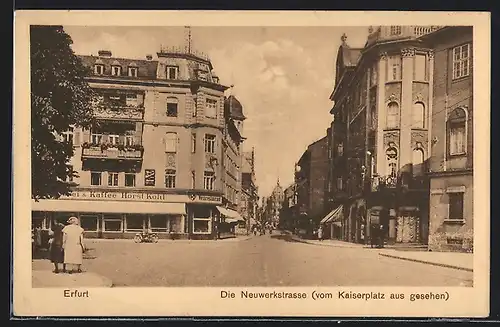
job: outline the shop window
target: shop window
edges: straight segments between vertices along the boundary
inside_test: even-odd
[[[412,128],[425,128],[425,108],[423,103],[421,102],[417,102],[413,104],[412,113]]]
[[[462,192],[458,192],[454,193],[448,193],[449,205],[449,210],[448,219],[457,220],[463,220],[464,218],[464,193]]]
[[[217,100],[210,99],[206,99],[206,105],[205,112],[205,116],[211,118],[216,118],[217,116]]]
[[[390,102],[387,107],[386,126],[387,130],[388,129],[398,128],[399,124],[399,116],[400,114],[399,109],[399,105],[395,102]]]
[[[119,174],[116,172],[108,172],[108,186],[118,186],[118,184]]]
[[[211,134],[206,134],[205,137],[205,152],[208,153],[215,153],[215,144],[216,136]]]
[[[123,230],[123,222],[121,217],[112,215],[114,216],[109,215],[111,216],[104,216],[103,223],[103,230],[107,232],[122,232]]]
[[[455,108],[450,115],[447,124],[449,144],[448,145],[450,155],[462,155],[466,153],[467,128],[466,124],[467,120],[467,111],[463,108]]]
[[[153,215],[149,217],[149,225],[150,229],[154,232],[166,232],[168,231],[167,220],[168,220],[167,216],[163,215]]]
[[[166,78],[169,79],[178,79],[178,75],[179,69],[177,66],[167,66],[166,69]]]
[[[211,233],[211,218],[193,218],[193,233],[207,234]]]
[[[205,173],[204,171],[204,189],[209,190],[214,190],[215,186],[215,173],[206,171]]]
[[[168,188],[175,188],[176,186],[176,170],[172,169],[166,169],[165,172],[165,187]]]
[[[178,99],[174,97],[168,97],[166,107],[167,105],[166,112],[167,117],[177,117],[178,115]]]
[[[145,169],[145,173],[144,178],[145,186],[155,186],[155,170],[153,169]]]
[[[465,44],[460,46],[453,48],[453,79],[456,79],[468,76],[470,73],[470,44]]]
[[[145,226],[145,220],[146,216],[142,215],[126,215],[126,231],[130,232],[134,232],[143,231]]]
[[[102,173],[100,172],[91,172],[91,185],[93,186],[97,186],[101,185],[101,179]]]
[[[128,187],[135,187],[136,185],[136,174],[134,173],[125,173],[125,186]]]
[[[99,218],[98,215],[80,215],[80,225],[84,230],[85,231],[94,232],[98,231],[98,222]]]
[[[171,132],[167,133],[166,132],[165,141],[165,152],[170,153],[175,153],[177,150],[177,133]]]

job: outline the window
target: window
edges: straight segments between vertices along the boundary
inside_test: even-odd
[[[401,80],[401,57],[399,56],[391,56],[388,61],[389,65],[388,80],[391,81],[397,80]]]
[[[91,172],[91,185],[93,186],[97,186],[101,185],[101,177],[102,173],[100,172]]]
[[[112,66],[112,75],[115,76],[120,76],[121,74],[121,67],[119,66]]]
[[[424,153],[422,149],[418,148],[413,150],[412,161],[413,175],[418,176],[422,175],[424,171]]]
[[[173,97],[168,97],[167,100],[167,109],[166,113],[168,117],[177,117],[178,115],[178,99]]]
[[[419,102],[418,102],[413,105],[412,112],[412,128],[424,128],[425,126],[425,108],[423,103]]]
[[[115,172],[108,172],[108,186],[118,186],[118,180],[119,174]]]
[[[166,215],[153,215],[149,217],[149,225],[150,229],[154,232],[167,232],[168,228],[167,223],[168,219]]]
[[[206,117],[215,118],[217,117],[217,100],[210,99],[206,99],[206,104],[205,115]]]
[[[415,69],[414,67],[415,80],[420,81],[426,81],[427,79],[427,59],[426,55],[418,54],[415,57]]]
[[[388,105],[387,109],[386,126],[387,129],[396,128],[399,126],[399,105],[395,102],[390,102]]]
[[[174,153],[176,152],[177,148],[177,134],[172,132],[168,132],[170,133],[166,133],[165,142],[165,152]]]
[[[110,134],[108,138],[109,139],[109,143],[113,145],[118,145],[119,143],[119,135],[114,134]]]
[[[169,79],[177,79],[178,77],[178,67],[176,66],[167,66],[166,69],[166,78]]]
[[[372,86],[377,84],[378,76],[378,63],[376,63],[372,66],[371,70],[370,81],[370,85]]]
[[[96,64],[94,67],[94,73],[97,75],[103,75],[104,73],[104,65],[100,64]]]
[[[204,172],[204,189],[209,190],[214,190],[215,184],[215,173],[213,172]]]
[[[466,129],[467,113],[464,108],[457,108],[452,111],[449,117],[448,121],[449,155],[461,155],[466,153],[466,141],[467,127]]]
[[[146,216],[142,215],[131,215],[127,214],[126,217],[126,231],[135,232],[143,231],[145,226],[145,220]]]
[[[337,190],[342,190],[343,188],[343,179],[342,177],[338,177],[336,182],[336,186]]]
[[[70,127],[67,131],[62,133],[63,134],[63,138],[66,143],[68,143],[73,144],[74,128],[72,127]]]
[[[136,94],[127,94],[126,97],[126,106],[130,106],[135,107],[138,105],[138,99]]]
[[[165,187],[168,188],[175,188],[176,182],[176,170],[170,169],[166,169],[165,172]]]
[[[86,231],[90,232],[94,232],[98,230],[98,216],[96,215],[80,215],[80,226]]]
[[[390,35],[392,36],[396,36],[401,34],[402,33],[402,29],[401,26],[391,26],[390,29]]]
[[[200,208],[194,207],[193,218],[193,232],[196,233],[211,233],[211,214],[210,210],[204,209],[201,206]]]
[[[128,76],[131,77],[137,77],[138,75],[138,68],[136,67],[128,67]]]
[[[136,177],[135,173],[125,173],[125,186],[128,187],[135,187],[136,183]]]
[[[470,44],[465,44],[460,46],[453,48],[453,79],[456,79],[468,76],[470,73]]]
[[[464,193],[462,192],[458,192],[454,193],[448,193],[449,203],[449,210],[448,219],[452,219],[463,220],[464,218],[463,205],[464,207]]]
[[[191,152],[194,153],[196,152],[196,133],[192,133],[191,138]]]
[[[126,146],[130,146],[134,145],[135,141],[134,140],[134,136],[130,135],[126,135],[128,136],[125,136],[125,144]]]
[[[145,174],[144,178],[145,182],[145,186],[155,186],[155,170],[153,169],[145,169]]]
[[[207,134],[205,136],[205,152],[208,153],[215,153],[215,135]]]
[[[103,226],[103,230],[107,232],[122,232],[123,230],[122,226],[123,222],[121,217],[116,215],[104,215]]]
[[[102,140],[102,134],[94,133],[92,133],[91,138],[91,142],[94,144],[100,144]]]
[[[343,156],[343,143],[339,143],[337,146],[337,155],[339,156]]]

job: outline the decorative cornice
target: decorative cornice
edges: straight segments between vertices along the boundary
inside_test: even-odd
[[[402,57],[411,57],[415,56],[415,49],[411,48],[406,48],[401,50]]]

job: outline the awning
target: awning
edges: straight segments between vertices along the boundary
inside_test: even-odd
[[[44,199],[37,202],[32,199],[32,210],[37,211],[70,212],[115,213],[146,214],[172,214],[185,215],[186,213],[185,203],[163,203],[153,202],[149,203],[145,202],[119,201],[66,200],[62,200]]]
[[[237,211],[230,209],[218,206],[217,205],[217,209],[221,214],[222,215],[228,218],[236,219],[236,221],[243,221],[245,220]]]
[[[331,223],[336,222],[341,220],[343,212],[343,205],[341,205],[339,206],[328,214],[322,221],[322,223]]]
[[[239,221],[239,220],[231,218],[226,218],[224,222],[227,223],[235,223]]]

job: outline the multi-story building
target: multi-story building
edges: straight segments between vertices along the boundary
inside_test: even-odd
[[[335,86],[330,98],[335,103],[330,113],[334,115],[332,126],[332,161],[334,166],[330,176],[333,195],[332,204],[343,205],[342,239],[353,242],[364,242],[369,234],[369,224],[380,223],[389,242],[426,243],[428,232],[428,183],[425,176],[425,169],[431,150],[429,131],[432,109],[434,60],[432,49],[421,41],[421,36],[434,31],[440,27],[410,26],[381,26],[376,28],[370,27],[367,43],[361,48],[348,47],[346,35],[342,35],[342,43],[337,52]]]
[[[294,211],[297,199],[296,192],[296,185],[293,183],[284,189],[284,198],[280,215],[280,220],[279,224],[281,229],[286,230],[294,230],[295,226],[294,218],[296,215]]]
[[[423,41],[434,49],[432,118],[431,123],[431,156],[429,162],[430,192],[430,205],[429,248],[433,250],[440,250],[471,251],[473,247],[473,127],[473,28],[469,26],[453,26],[440,29],[423,37]]]
[[[224,159],[228,134],[240,134],[234,124],[229,124],[224,108],[224,92],[227,88],[219,83],[219,78],[213,73],[211,61],[204,55],[177,49],[158,51],[156,60],[151,56],[142,59],[113,58],[111,51],[99,51],[98,55],[80,56],[84,64],[94,72],[88,78],[88,82],[98,95],[94,110],[99,123],[90,130],[82,130],[76,127],[64,134],[66,140],[74,144],[75,154],[70,163],[80,176],[74,180],[77,184],[70,196],[52,200],[43,200],[33,203],[33,218],[50,222],[54,219],[66,220],[70,215],[78,215],[87,237],[114,238],[128,238],[148,227],[162,237],[170,235],[183,238],[214,238],[215,225],[223,199],[228,197],[224,187],[226,167]]]
[[[244,152],[242,161],[241,176],[242,183],[241,188],[241,198],[239,210],[245,220],[246,224],[245,226],[247,233],[250,232],[250,228],[256,223],[258,202],[259,198],[258,193],[258,188],[256,183],[255,168],[255,150],[253,149],[249,152]]]

